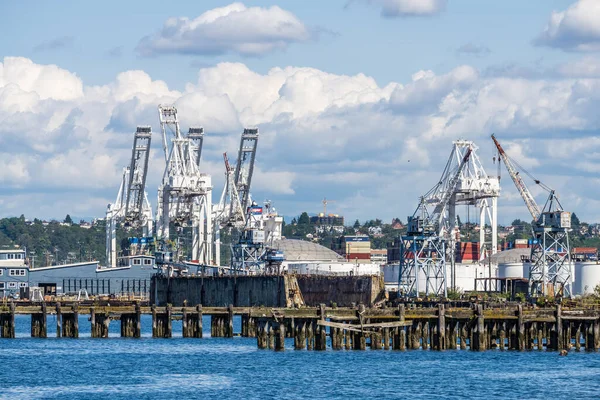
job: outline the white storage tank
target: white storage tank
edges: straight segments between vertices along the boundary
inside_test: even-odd
[[[384,282],[387,284],[398,283],[400,267],[399,264],[388,264],[380,267],[384,277]]]
[[[593,261],[591,262],[576,262],[574,270],[574,294],[579,295],[589,294],[593,293],[596,286],[600,284],[600,265]]]
[[[527,261],[529,262],[523,262],[523,269],[522,273],[524,278],[529,279],[530,270],[531,266],[531,262]]]
[[[498,265],[498,278],[525,278],[524,271],[524,262],[508,262],[506,263],[502,263]]]

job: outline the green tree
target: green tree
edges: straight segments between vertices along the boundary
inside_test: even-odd
[[[67,214],[64,220],[64,224],[65,223],[72,225],[73,223],[73,221],[70,215],[68,214]]]
[[[298,225],[306,225],[310,224],[310,219],[307,213],[308,212],[303,212],[300,216],[298,220]]]
[[[571,216],[571,223],[572,227],[578,227],[581,223],[579,219],[574,212],[573,212]]]
[[[361,225],[360,224],[359,220],[357,218],[353,226],[354,229],[359,229]]]

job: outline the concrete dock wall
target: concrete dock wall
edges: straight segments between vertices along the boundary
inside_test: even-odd
[[[291,276],[246,276],[234,277],[230,276],[216,277],[178,277],[170,278],[157,276],[152,278],[150,303],[158,305],[172,304],[174,306],[182,306],[185,300],[189,304],[201,304],[208,307],[223,307],[231,304],[235,307],[250,307],[255,306],[278,307],[290,307],[303,305],[296,279]]]
[[[328,276],[306,275],[284,275],[280,276],[245,276],[235,277],[231,276],[215,277],[153,277],[151,285],[151,303],[162,306],[169,304],[176,306],[182,306],[186,300],[188,304],[201,304],[207,307],[223,307],[231,304],[235,307],[251,307],[255,306],[276,307],[313,306],[334,303],[341,307],[349,306],[353,303],[369,306],[382,298],[384,288],[383,279],[378,276]]]
[[[308,275],[297,275],[296,278],[306,306],[316,306],[321,303],[326,304],[335,303],[340,307],[347,307],[352,305],[352,303],[370,306],[383,298],[384,292],[384,279],[380,276],[330,276]]]

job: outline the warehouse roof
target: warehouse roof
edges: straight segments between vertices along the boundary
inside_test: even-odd
[[[286,261],[330,261],[344,259],[343,257],[331,250],[321,245],[307,241],[292,239],[281,239],[273,243],[273,247],[284,252],[284,256]]]
[[[521,262],[523,258],[521,257],[529,258],[531,254],[531,248],[516,248],[499,252],[489,257],[483,261],[484,264],[491,261],[492,264],[501,264],[506,263]]]

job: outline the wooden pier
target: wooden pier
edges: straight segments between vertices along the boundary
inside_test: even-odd
[[[334,350],[413,350],[417,349],[446,350],[456,349],[480,351],[492,349],[505,350],[580,350],[597,351],[600,347],[600,310],[557,306],[542,308],[529,307],[521,304],[509,305],[492,305],[475,303],[458,306],[443,303],[420,307],[413,304],[401,304],[394,308],[336,307],[274,308],[254,307],[203,307],[199,305],[179,307],[161,307],[134,302],[111,304],[83,302],[57,303],[6,303],[0,306],[0,337],[15,338],[15,315],[31,315],[31,337],[48,338],[48,315],[55,315],[56,337],[79,338],[80,315],[88,316],[92,338],[107,338],[111,321],[120,321],[120,337],[139,338],[142,332],[141,315],[152,315],[152,338],[172,338],[174,320],[182,321],[182,336],[186,338],[203,338],[203,316],[210,316],[210,332],[212,337],[230,338],[236,336],[256,338],[258,349],[284,350],[289,337],[294,349],[323,350],[330,348]],[[241,317],[241,332],[235,333],[233,321],[236,316]]]

